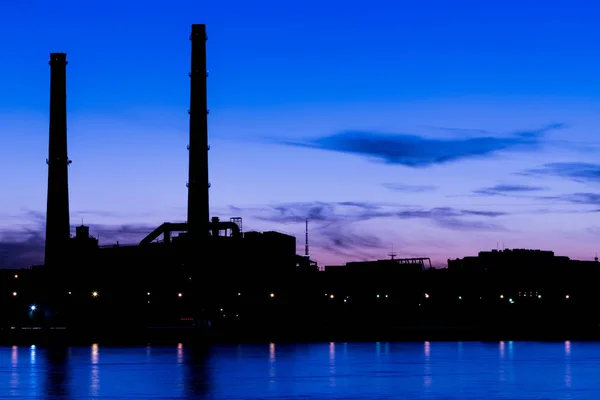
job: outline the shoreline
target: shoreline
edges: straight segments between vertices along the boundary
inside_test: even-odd
[[[169,345],[173,344],[204,345],[279,343],[358,342],[420,342],[429,341],[446,342],[534,341],[600,341],[600,329],[597,325],[588,327],[544,327],[524,329],[517,327],[406,327],[350,331],[343,329],[317,329],[309,333],[286,329],[245,332],[206,330],[195,328],[171,328],[151,329],[145,328],[118,331],[76,330],[63,329],[59,330],[40,329],[24,330],[0,330],[0,346],[27,345],[43,345],[87,346],[95,344],[112,346]]]

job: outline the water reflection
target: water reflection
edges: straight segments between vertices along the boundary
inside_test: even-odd
[[[564,379],[565,387],[570,388],[571,388],[572,382],[571,359],[571,342],[569,341],[565,341],[565,374]]]
[[[37,391],[38,383],[40,379],[40,375],[38,373],[38,368],[36,367],[37,359],[36,360],[37,350],[36,345],[31,345],[29,353],[30,353],[29,372],[29,386],[36,389],[34,392],[36,396],[38,395]]]
[[[424,375],[424,387],[428,389],[431,386],[432,382],[432,378],[430,358],[431,350],[431,345],[429,341],[424,342],[424,354],[425,358]]]
[[[275,350],[276,351],[275,343],[269,343],[269,383],[274,385],[275,381],[276,370],[275,366],[276,356]]]
[[[80,399],[87,398],[138,399],[161,398],[177,399],[202,398],[218,400],[236,398],[250,398],[272,400],[278,398],[326,398],[335,399],[362,398],[366,399],[383,398],[421,399],[454,398],[477,400],[484,398],[515,398],[527,400],[542,398],[562,399],[575,398],[598,398],[600,383],[596,378],[600,371],[600,343],[580,343],[573,350],[573,342],[547,343],[505,341],[492,343],[463,342],[379,343],[379,355],[377,343],[337,343],[289,345],[285,344],[226,345],[211,347],[178,346],[123,348],[100,346],[64,348],[34,347],[0,347],[0,397],[51,399]],[[395,349],[388,353],[388,346]]]
[[[70,384],[69,365],[69,349],[62,347],[52,347],[45,350],[45,369],[46,373],[45,386],[45,392],[48,398],[54,399],[55,398],[66,399],[70,398],[70,392],[69,388]]]
[[[181,343],[180,342],[177,346],[177,362],[178,364],[182,364],[183,362],[183,344]]]
[[[91,371],[90,394],[92,396],[98,396],[100,387],[99,366],[98,364],[99,354],[98,344],[93,344],[91,348]]]
[[[505,354],[505,348],[506,346],[504,341],[500,341],[499,344],[499,356],[500,360],[499,373],[499,381],[502,382],[506,381],[506,371]]]
[[[190,399],[205,399],[209,393],[211,388],[209,371],[210,367],[207,362],[210,360],[210,353],[204,347],[194,348],[196,347],[186,348],[186,355],[185,359],[183,380],[185,390],[184,397]]]
[[[335,352],[335,343],[330,341],[329,346],[329,386],[331,387],[335,387],[336,385],[336,378],[335,357],[336,357]]]
[[[17,389],[19,386],[18,360],[18,346],[12,346],[11,351],[11,368],[10,387],[11,389],[10,394],[12,397],[17,396]]]

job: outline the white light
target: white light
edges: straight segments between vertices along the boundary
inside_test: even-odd
[[[270,297],[273,298],[275,297],[275,294],[274,293],[270,293]]]
[[[182,293],[178,293],[178,297],[180,298],[184,295]]]
[[[431,296],[427,293],[425,293],[424,296],[425,298],[429,298]]]
[[[540,295],[538,295],[538,298],[541,299],[543,297]]]
[[[97,291],[93,291],[95,292],[92,292],[92,296],[94,297],[98,297],[98,295],[99,295]]]
[[[570,297],[571,296],[567,295],[566,294],[565,299],[569,299]]]
[[[241,296],[241,293],[236,294],[239,296]]]
[[[223,309],[221,307],[220,311],[223,312]]]
[[[73,293],[69,291],[68,294],[71,295]]]
[[[503,299],[504,297],[505,296],[501,294],[500,297],[500,299]]]
[[[344,302],[347,303],[347,299],[344,299]]]
[[[12,296],[16,297],[17,296],[17,292],[16,291],[12,293]]]
[[[386,293],[385,298],[388,298],[388,295]]]
[[[334,297],[334,296],[332,293],[330,296],[330,299],[333,299]]]
[[[17,273],[16,275],[15,273],[14,278],[17,279],[18,277]]]
[[[380,298],[380,295],[378,294],[375,296],[378,298]]]
[[[37,308],[37,306],[35,305],[31,305],[30,308],[31,311],[35,311]]]
[[[462,300],[462,296],[458,296],[458,299],[461,300]]]

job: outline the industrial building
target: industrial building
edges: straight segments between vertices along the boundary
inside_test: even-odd
[[[304,255],[296,254],[296,238],[279,232],[244,232],[241,217],[222,219],[209,215],[209,162],[206,51],[206,30],[204,25],[192,25],[191,44],[189,160],[187,222],[164,222],[135,245],[100,246],[87,225],[76,226],[74,237],[70,235],[68,169],[71,164],[67,150],[66,53],[52,53],[50,57],[50,112],[46,241],[44,265],[29,269],[0,271],[0,328],[6,331],[39,327],[122,331],[124,327],[173,326],[208,327],[236,332],[273,331],[277,329],[327,328],[336,327],[344,332],[401,326],[491,324],[511,321],[519,326],[534,321],[573,321],[574,316],[587,323],[598,323],[593,311],[600,303],[595,287],[600,275],[599,262],[575,261],[539,250],[512,250],[481,252],[478,256],[448,261],[448,268],[433,269],[429,258],[395,258],[327,267],[321,272],[308,253],[308,225]]]

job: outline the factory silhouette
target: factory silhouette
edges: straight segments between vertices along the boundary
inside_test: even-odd
[[[187,218],[185,223],[164,222],[136,245],[100,246],[86,225],[77,226],[74,238],[70,235],[67,138],[66,53],[50,54],[50,112],[45,264],[23,270],[0,270],[0,333],[2,340],[10,342],[52,337],[87,340],[118,340],[126,337],[235,339],[309,339],[480,338],[508,335],[535,338],[596,334],[598,319],[593,311],[600,305],[596,287],[600,274],[600,264],[596,261],[577,261],[540,250],[495,250],[472,257],[448,261],[448,269],[432,269],[429,258],[396,258],[393,252],[390,259],[319,268],[309,256],[307,228],[304,256],[296,254],[296,237],[277,232],[244,232],[241,218],[235,216],[226,221],[210,216],[206,40],[205,24],[193,24],[191,37],[191,58],[189,126],[189,164]]]

